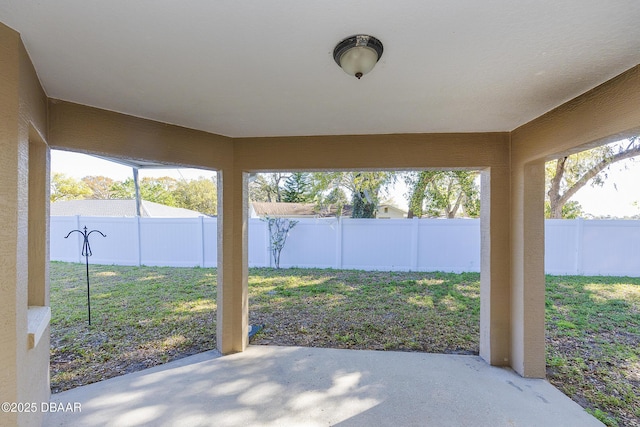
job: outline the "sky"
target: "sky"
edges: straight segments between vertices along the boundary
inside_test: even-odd
[[[607,179],[602,187],[593,187],[588,184],[577,192],[573,199],[578,201],[582,206],[584,212],[596,216],[613,216],[620,217],[640,215],[640,158],[620,162],[612,164]],[[632,204],[637,201],[638,207]]]
[[[620,162],[612,165],[608,178],[602,187],[592,187],[588,185],[579,190],[573,199],[580,203],[585,213],[598,217],[605,216],[620,217],[640,215],[640,159],[626,161]],[[109,177],[115,180],[122,181],[132,176],[132,171],[130,167],[82,154],[57,150],[51,150],[51,165],[52,173],[60,172],[77,179],[92,175],[96,176],[100,175]],[[140,178],[168,176],[177,179],[195,179],[201,176],[209,178],[216,176],[214,171],[184,168],[169,169],[140,169],[139,174]],[[406,188],[400,179],[398,184],[390,195],[398,206],[406,210],[407,205],[404,195]],[[634,206],[632,202],[637,202],[639,206]]]
[[[52,173],[63,173],[69,176],[77,179],[81,179],[86,176],[105,176],[117,181],[123,181],[128,178],[133,178],[132,168],[117,163],[111,162],[95,157],[83,154],[58,150],[51,150],[51,169]],[[215,176],[215,172],[208,170],[184,168],[164,168],[162,169],[139,169],[139,177],[162,177],[166,176],[178,179],[196,179],[201,176],[208,178]]]

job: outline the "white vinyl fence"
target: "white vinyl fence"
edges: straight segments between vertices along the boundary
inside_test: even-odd
[[[332,219],[301,219],[291,231],[281,257],[281,267],[310,267],[344,269],[417,271],[480,272],[480,220],[464,219],[422,219],[418,220]],[[89,262],[96,264],[215,267],[217,262],[217,218],[175,218],[51,217],[50,249],[52,261],[83,262],[81,254],[82,237],[78,232],[65,239],[69,231],[87,226],[88,230],[98,229],[106,235],[106,239],[94,232],[89,239],[93,255]],[[592,220],[546,220],[545,264],[547,274],[606,275],[640,276],[640,221]],[[252,218],[249,222],[249,265],[253,267],[273,266],[269,250],[267,223]]]

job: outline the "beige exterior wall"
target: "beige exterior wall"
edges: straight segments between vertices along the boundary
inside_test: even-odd
[[[377,207],[376,218],[381,219],[402,219],[407,217],[407,212],[405,212],[400,209],[390,205],[380,205]]]
[[[640,132],[640,65],[628,71],[517,129],[512,132],[511,155],[511,288],[512,367],[521,375],[535,377],[545,377],[544,321],[544,232],[543,212],[544,196],[544,165],[545,161],[618,139]]]
[[[248,175],[239,167],[235,166],[221,169],[218,173],[218,264],[217,309],[217,345],[219,350],[225,354],[243,351],[248,344],[248,335],[249,331],[248,320]]]
[[[46,402],[49,398],[49,333],[46,318],[38,325],[45,329],[42,337],[34,348],[29,348],[27,336],[30,329],[34,324],[29,305],[48,306],[48,212],[47,208],[48,194],[48,168],[49,151],[46,142],[47,100],[18,34],[0,23],[0,118],[0,216],[3,226],[0,230],[0,325],[0,396],[4,402]],[[0,425],[39,426],[42,418],[40,413],[0,413]]]
[[[170,164],[189,166],[206,169],[220,169],[231,164],[233,155],[232,140],[226,137],[186,128],[162,123],[63,101],[49,100],[49,144],[51,148],[129,159],[153,161]]]
[[[247,346],[248,312],[247,275],[247,173],[277,170],[333,170],[467,168],[482,170],[481,317],[481,356],[494,365],[510,365],[523,376],[544,377],[544,291],[543,162],[548,158],[640,131],[640,67],[634,68],[590,92],[509,133],[451,134],[409,134],[264,138],[229,138],[66,102],[47,99],[17,33],[0,24],[0,190],[0,265],[4,273],[0,281],[0,393],[5,401],[46,401],[48,397],[48,327],[36,348],[28,349],[28,305],[48,306],[47,236],[48,230],[47,208],[49,171],[49,147],[103,155],[219,170],[219,208],[218,347],[225,353],[241,351]],[[39,425],[40,415],[0,413],[0,425]]]
[[[512,162],[518,166],[541,159],[549,160],[564,155],[609,142],[615,141],[640,132],[640,65],[633,68],[538,118],[512,131]]]
[[[507,165],[509,161],[508,145],[509,141],[509,133],[463,133],[459,134],[401,134],[379,135],[351,135],[292,137],[244,138],[234,139],[234,154],[237,164],[246,171],[284,170],[288,171],[385,169],[392,170],[428,168],[470,168],[477,169],[497,165]]]
[[[481,306],[480,317],[480,354],[483,359],[494,365],[511,365],[510,349],[511,344],[510,307],[509,244],[509,214],[510,210],[509,177],[509,169],[508,164],[485,169],[481,173],[481,271],[480,302]]]

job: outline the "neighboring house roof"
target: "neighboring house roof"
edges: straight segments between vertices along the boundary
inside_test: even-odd
[[[331,205],[327,207],[318,208],[314,203],[288,203],[266,202],[252,202],[252,217],[263,217],[267,216],[274,217],[287,217],[291,218],[302,217],[333,217],[338,216],[339,208],[335,205]],[[407,212],[388,204],[379,205],[378,214],[378,218],[401,218],[407,216]],[[352,205],[344,205],[340,213],[341,217],[351,217],[353,210]],[[381,209],[386,208],[395,215],[387,213],[381,215]]]
[[[333,217],[337,216],[339,211],[337,205],[331,205],[327,207],[318,208],[314,203],[297,203],[275,202],[251,202],[252,213],[251,217],[267,217],[265,216],[276,217],[301,218],[306,217]],[[341,216],[351,216],[352,210],[350,205],[346,205],[342,207]]]
[[[135,199],[102,200],[85,199],[79,200],[59,201],[51,203],[50,216],[76,216],[74,215],[89,216],[126,217],[136,217],[136,210]],[[141,203],[141,217],[168,218],[200,217],[206,215],[196,211],[182,208],[177,208],[143,200]]]
[[[251,202],[252,206],[256,216],[261,217],[267,216],[276,217],[300,217],[317,216],[315,209],[315,205],[311,203],[300,203],[256,202]]]

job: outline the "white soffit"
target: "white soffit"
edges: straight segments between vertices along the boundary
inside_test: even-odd
[[[117,0],[103,1],[71,0],[0,0],[0,21],[19,31],[49,97],[56,98],[234,137],[250,136],[510,131],[640,63],[640,0],[555,0],[515,1],[511,0],[395,1],[207,0]],[[370,33],[384,43],[383,57],[371,73],[358,80],[339,70],[332,57],[333,48],[341,39],[357,33]]]

